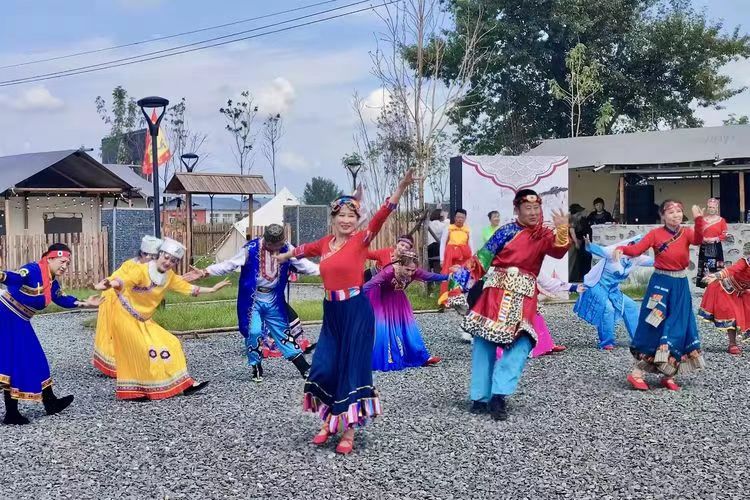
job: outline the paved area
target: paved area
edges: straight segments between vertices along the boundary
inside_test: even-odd
[[[33,320],[50,360],[58,394],[75,393],[76,401],[66,412],[46,418],[41,405],[23,404],[22,409],[34,422],[22,428],[0,426],[0,499],[276,498],[599,498],[745,498],[749,487],[750,354],[735,359],[725,353],[725,339],[715,330],[702,328],[709,371],[682,380],[686,389],[675,394],[659,388],[644,394],[627,389],[624,377],[631,363],[623,331],[619,331],[621,345],[611,353],[595,350],[595,331],[571,316],[570,306],[548,306],[545,313],[555,338],[570,347],[566,353],[531,361],[518,394],[512,399],[510,420],[500,423],[466,412],[471,347],[458,339],[458,317],[451,313],[418,316],[429,348],[446,359],[438,366],[376,376],[386,414],[357,436],[354,455],[340,458],[333,453],[334,444],[321,450],[308,444],[320,424],[314,416],[300,412],[302,382],[291,365],[278,359],[267,363],[265,383],[251,383],[237,334],[185,341],[184,345],[193,377],[212,380],[206,393],[154,403],[116,402],[112,381],[98,375],[90,365],[93,332],[82,327],[83,315],[45,316]]]

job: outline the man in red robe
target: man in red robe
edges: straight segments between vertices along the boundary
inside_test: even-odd
[[[477,413],[489,410],[494,420],[505,420],[507,416],[505,397],[514,393],[530,353],[538,339],[532,322],[537,312],[537,291],[536,280],[546,255],[559,259],[565,255],[569,247],[568,214],[553,211],[554,231],[543,227],[542,200],[534,190],[522,189],[515,195],[514,204],[517,220],[498,229],[483,248],[469,261],[464,269],[455,273],[448,305],[466,307],[466,297],[460,292],[466,292],[470,278],[486,280],[481,295],[462,321],[462,329],[474,336],[473,347],[471,388],[472,412]],[[496,355],[497,347],[503,347],[503,356],[498,360]]]

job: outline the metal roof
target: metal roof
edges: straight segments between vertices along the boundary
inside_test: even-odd
[[[176,173],[172,178],[165,189],[165,193],[184,194],[223,194],[236,195],[243,194],[264,195],[273,194],[271,189],[261,175],[218,174],[196,173]]]
[[[111,171],[85,152],[80,150],[56,151],[24,154],[0,157],[0,194],[10,189],[35,188],[49,188],[52,192],[56,189],[97,188],[120,190],[128,192],[136,188]]]
[[[103,164],[103,166],[135,188],[144,199],[153,198],[153,186],[151,182],[137,174],[130,165],[112,164]]]
[[[728,126],[670,130],[546,140],[537,147],[524,154],[530,156],[568,156],[570,169],[604,166],[629,165],[658,165],[725,160],[750,159],[750,125],[733,125]]]

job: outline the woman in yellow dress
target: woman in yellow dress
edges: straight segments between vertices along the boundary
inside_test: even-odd
[[[100,372],[109,377],[116,378],[116,365],[113,338],[112,338],[114,311],[119,308],[117,295],[113,289],[105,291],[101,296],[105,299],[98,311],[94,344],[93,364]],[[125,272],[132,267],[157,259],[162,240],[151,236],[144,236],[137,257],[125,261],[112,275]]]
[[[226,279],[209,288],[193,286],[171,270],[184,257],[185,249],[179,242],[165,238],[160,248],[158,258],[148,263],[132,266],[120,271],[96,285],[97,290],[113,289],[116,294],[116,304],[111,321],[117,370],[116,399],[155,400],[165,399],[182,393],[191,394],[205,387],[209,382],[196,383],[188,374],[185,357],[179,340],[152,320],[152,316],[168,291],[196,295],[215,292],[231,283]]]

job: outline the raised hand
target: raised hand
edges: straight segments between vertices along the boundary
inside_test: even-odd
[[[231,281],[227,279],[225,279],[217,283],[212,287],[212,292],[216,292],[223,288],[231,285]]]
[[[412,184],[416,178],[414,174],[414,168],[409,168],[406,172],[403,178],[401,179],[399,184],[403,186],[404,187],[406,187]]]
[[[559,209],[560,210],[552,210],[552,216],[553,222],[556,227],[558,226],[569,225],[569,214],[565,213],[563,210]]]
[[[182,275],[182,278],[189,282],[196,281],[194,280],[200,279],[208,275],[207,271],[197,268],[193,266],[190,266],[190,270]]]
[[[692,210],[693,218],[696,219],[703,216],[704,214],[704,209],[703,209],[697,205],[692,205]]]
[[[578,284],[580,285],[577,285],[576,290],[577,293],[581,294],[586,291],[586,286],[582,284]]]

